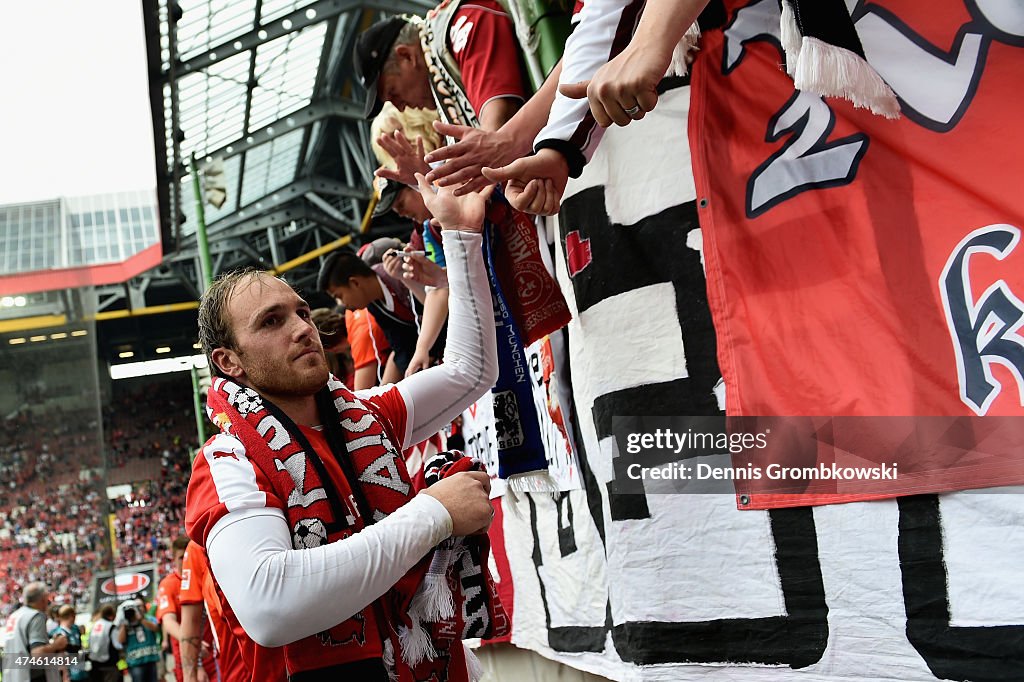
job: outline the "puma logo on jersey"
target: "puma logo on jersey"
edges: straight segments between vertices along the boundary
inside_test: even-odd
[[[468,41],[469,34],[474,24],[468,20],[466,16],[460,16],[450,30],[450,38],[452,45],[452,49],[455,54],[460,53],[465,47]]]

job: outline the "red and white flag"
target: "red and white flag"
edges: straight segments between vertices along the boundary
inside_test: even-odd
[[[728,0],[725,28],[705,32],[693,73],[690,130],[711,305],[730,415],[992,417],[1024,414],[1024,248],[1019,244],[1024,221],[1024,137],[1020,133],[1024,96],[1024,14],[1001,11],[997,3],[885,0],[855,7],[852,19],[868,62],[898,96],[902,117],[892,121],[837,99],[797,91],[784,70],[777,1]],[[1024,483],[1024,456],[1004,446],[1020,439],[1024,427],[1009,419],[986,444],[982,463],[973,448],[921,448],[916,457],[924,478],[883,488],[882,496]],[[903,420],[901,434],[852,434],[855,447],[873,439],[908,452],[916,428],[914,420]],[[755,485],[751,507],[864,499],[875,495],[758,497]],[[830,429],[817,457],[858,451],[840,437],[850,429]],[[865,420],[863,430],[883,422]]]

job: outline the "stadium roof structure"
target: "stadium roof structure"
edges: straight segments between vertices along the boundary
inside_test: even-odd
[[[204,207],[213,274],[248,265],[288,271],[290,280],[299,287],[312,287],[318,265],[317,256],[346,236],[358,236],[371,193],[372,174],[376,165],[369,142],[369,122],[362,118],[364,91],[353,76],[352,51],[359,32],[386,15],[405,12],[422,15],[437,3],[428,0],[143,0],[158,185],[157,192],[163,254],[161,265],[128,282],[99,288],[98,312],[150,308],[197,299],[203,287],[196,236],[196,205],[189,160],[193,157],[200,168],[212,164],[222,169],[227,198],[220,208]],[[144,324],[125,322],[123,331],[106,324],[116,343],[138,334],[169,336],[160,326],[180,324],[172,315],[147,317]],[[408,231],[410,225],[386,219],[374,221],[369,237]]]
[[[337,238],[357,228],[369,196],[374,164],[368,137],[368,123],[361,117],[364,93],[352,76],[352,51],[357,34],[379,18],[397,12],[423,13],[435,3],[425,0],[144,0],[150,73],[151,103],[156,137],[160,209],[166,256],[176,264],[194,258],[195,205],[188,165],[190,154],[202,163],[222,162],[228,196],[222,207],[206,209],[207,230],[214,253],[223,260],[253,259],[258,255],[271,264],[286,252],[281,246],[310,234]]]

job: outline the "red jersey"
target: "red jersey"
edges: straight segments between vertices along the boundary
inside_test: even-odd
[[[173,614],[180,624],[181,618],[181,607],[180,596],[182,577],[172,572],[160,581],[157,594],[158,599],[156,615],[157,621],[162,624],[165,615]],[[178,682],[183,682],[183,676],[180,651],[180,643],[177,638],[170,636],[172,653],[175,661],[175,677]],[[202,662],[208,675],[217,675],[216,662],[212,657],[208,657]],[[203,637],[207,641],[212,643],[212,637]]]
[[[238,649],[239,655],[251,682],[287,682],[287,674],[283,647],[270,648],[259,645],[250,638],[243,629],[230,605],[224,600],[222,604],[222,614],[231,631],[233,637]],[[234,678],[224,678],[226,680]]]
[[[196,457],[188,491],[186,515],[186,528],[189,536],[205,544],[210,532],[218,521],[230,512],[271,507],[277,508],[287,515],[286,506],[274,490],[267,475],[247,457],[239,457],[242,446],[236,439],[223,435],[212,438]],[[396,447],[401,448],[406,435],[408,415],[404,399],[395,386],[360,391],[357,395],[366,408],[374,413]],[[353,637],[365,642],[363,652],[366,658],[381,658],[383,654],[375,607],[372,603],[353,619],[344,622],[328,631],[327,636],[341,643]],[[355,504],[350,502],[352,489],[320,431],[307,427],[299,427],[314,448],[342,498],[347,502],[346,512],[352,516],[351,526],[360,515]],[[321,668],[332,663],[323,658],[326,654],[321,635],[301,639],[285,647],[288,670],[291,674]],[[268,679],[254,670],[253,679]],[[358,627],[359,632],[349,632],[354,627]]]
[[[177,573],[171,573],[163,578],[158,585],[156,620],[162,624],[164,616],[172,614],[180,621],[180,603],[179,599],[181,578]],[[175,637],[170,636],[171,649],[175,660],[175,675],[178,682],[182,682],[183,678],[180,657],[180,643]]]
[[[245,682],[251,679],[250,671],[246,667],[242,658],[240,649],[229,624],[224,620],[220,596],[208,567],[208,560],[202,547],[191,541],[184,554],[180,595],[181,605],[202,604],[209,620],[209,629],[213,634],[215,650],[219,664],[222,682]]]
[[[359,369],[374,363],[384,364],[390,352],[390,347],[381,329],[368,310],[346,310],[345,320],[354,368]]]
[[[529,96],[521,66],[519,45],[512,20],[497,1],[491,0],[473,0],[463,3],[456,11],[449,28],[448,46],[459,68],[466,95],[478,116],[488,102],[496,98],[511,97],[525,101]]]
[[[241,627],[209,569],[209,561],[203,548],[192,541],[186,551],[182,572],[191,571],[187,577],[183,577],[181,592],[181,604],[196,603],[201,599],[207,606],[207,612],[212,622],[218,648],[222,682],[286,682],[287,678],[282,648],[264,648],[251,640]]]

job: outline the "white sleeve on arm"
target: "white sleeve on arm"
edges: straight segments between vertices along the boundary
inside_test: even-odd
[[[387,591],[434,546],[451,534],[452,520],[444,506],[435,498],[420,494],[388,517],[343,540],[312,549],[292,550],[291,532],[281,509],[267,508],[232,512],[219,519],[209,533],[206,544],[212,572],[246,633],[258,644],[268,647],[281,646],[328,629],[348,619]]]
[[[572,84],[590,80],[598,70],[628,44],[643,5],[643,0],[588,0],[579,14],[579,20],[566,43],[562,60],[562,69],[559,84]],[[577,177],[584,164],[590,161],[604,133],[604,129],[597,125],[590,111],[588,98],[571,99],[556,91],[548,122],[536,137],[534,146],[536,150],[547,147],[556,149],[566,156],[573,177]]]
[[[449,285],[449,311],[447,336],[443,364],[418,372],[396,384],[406,404],[408,416],[405,445],[420,443],[447,425],[495,384],[498,373],[493,306],[482,254],[482,234],[444,229],[442,233]]]

